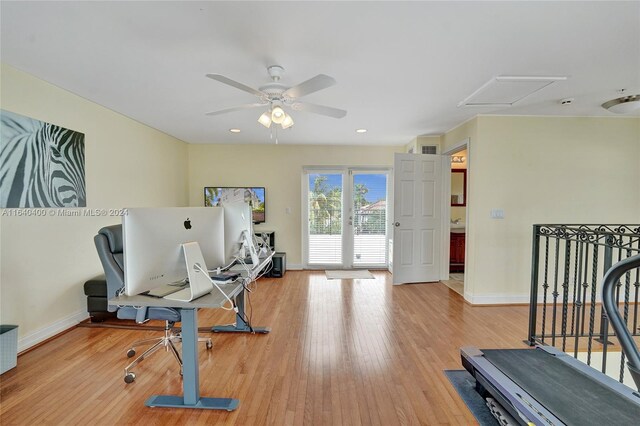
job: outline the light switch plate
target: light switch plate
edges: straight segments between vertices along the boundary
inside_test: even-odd
[[[504,219],[504,210],[502,209],[492,209],[490,215],[491,218],[496,219]]]

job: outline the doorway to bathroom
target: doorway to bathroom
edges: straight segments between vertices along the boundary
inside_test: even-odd
[[[468,138],[444,154],[450,156],[451,160],[450,186],[451,202],[450,207],[449,238],[450,244],[447,248],[449,260],[449,279],[441,281],[447,286],[464,297],[465,280],[467,220],[468,193],[469,183],[468,166],[469,162],[468,147]]]

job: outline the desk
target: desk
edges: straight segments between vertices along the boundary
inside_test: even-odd
[[[243,291],[237,295],[236,300],[235,300],[238,311],[236,314],[236,321],[234,325],[217,325],[212,327],[211,331],[218,333],[255,333],[266,334],[270,332],[270,328],[259,326],[250,326],[245,320],[245,292]],[[253,281],[256,277],[268,264],[274,255],[272,251],[268,256],[262,258],[259,264],[249,272],[242,266],[236,265],[230,269],[234,272],[240,273],[243,278],[249,278]]]
[[[120,296],[109,300],[109,305],[130,306],[166,307],[180,309],[182,318],[182,334],[183,382],[183,396],[161,395],[153,395],[145,402],[146,406],[157,407],[212,409],[220,409],[230,411],[235,410],[239,404],[239,399],[201,397],[199,389],[199,370],[197,341],[198,337],[197,314],[197,308],[219,308],[224,305],[227,300],[215,287],[212,292],[191,302],[183,302],[151,297],[143,295],[129,296]],[[232,299],[239,295],[243,300],[244,296],[242,283],[220,284],[221,289]]]

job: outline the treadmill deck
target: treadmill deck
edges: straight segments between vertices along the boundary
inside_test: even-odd
[[[577,425],[598,424],[611,426],[640,424],[640,395],[637,405],[589,375],[577,370],[555,356],[541,350],[531,349],[482,350],[485,358],[499,370],[567,425]]]

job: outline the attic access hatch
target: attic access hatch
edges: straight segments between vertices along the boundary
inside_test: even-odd
[[[458,104],[457,107],[468,106],[495,107],[508,107],[530,95],[558,81],[563,81],[568,78],[565,76],[540,76],[536,77],[528,76],[496,76],[490,80]]]

